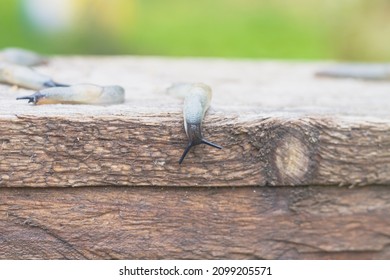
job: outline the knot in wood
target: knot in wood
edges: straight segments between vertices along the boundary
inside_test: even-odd
[[[260,133],[256,133],[256,137],[258,142],[259,154],[264,165],[263,175],[265,180],[265,185],[294,185],[309,184],[318,166],[319,129],[304,120],[299,119],[295,120],[269,119],[259,127]]]
[[[304,179],[306,174],[309,170],[310,154],[309,150],[305,142],[291,135],[286,135],[279,143],[275,150],[275,164],[277,171],[279,174],[279,180],[283,183],[287,182],[292,183],[296,183],[300,182]]]

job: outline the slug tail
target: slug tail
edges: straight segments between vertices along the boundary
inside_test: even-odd
[[[222,147],[214,143],[208,141],[204,139],[202,139],[201,142],[202,143],[207,145],[218,149],[222,149]]]
[[[179,161],[179,164],[181,164],[186,156],[187,154],[193,146],[194,146],[196,145],[192,143],[194,142],[189,142],[188,146],[187,146],[182,155]]]

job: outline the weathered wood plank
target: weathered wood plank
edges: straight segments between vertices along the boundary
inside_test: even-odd
[[[101,58],[72,58],[54,58],[47,66],[39,67],[40,71],[50,74],[55,80],[66,83],[91,82],[101,84],[120,84],[126,88],[126,104],[106,107],[61,105],[31,106],[15,100],[15,96],[26,95],[27,91],[0,85],[0,91],[5,100],[0,105],[0,187],[27,187],[99,186],[112,185],[203,186],[325,185],[390,184],[390,121],[388,106],[390,98],[388,83],[369,83],[352,80],[319,79],[314,76],[315,71],[322,68],[326,63],[292,63],[208,60],[113,57]],[[163,91],[171,82],[200,81],[210,84],[214,90],[212,106],[204,122],[205,138],[223,146],[223,151],[203,146],[194,147],[180,167],[178,161],[187,142],[181,113],[182,100]]]
[[[339,119],[300,117],[294,118],[251,116],[251,120],[243,120],[239,118],[210,115],[205,123],[205,136],[225,147],[221,151],[198,145],[189,155],[185,162],[180,166],[178,160],[186,144],[186,139],[180,121],[180,113],[148,116],[85,117],[81,120],[77,117],[44,117],[24,116],[0,120],[0,153],[1,186],[24,187],[114,185],[202,186],[295,185],[319,184],[323,185],[342,184],[348,185],[359,184],[390,184],[390,124],[377,122],[360,121],[355,123]]]
[[[351,189],[334,187],[326,188],[321,187],[211,188],[131,188],[115,187],[99,188],[95,187],[81,188],[4,188],[0,189],[0,259],[160,259],[263,259],[390,259],[390,194],[387,186],[372,186]]]

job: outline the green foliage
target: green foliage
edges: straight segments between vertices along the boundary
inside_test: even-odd
[[[11,46],[19,46],[47,53],[82,54],[125,54],[179,56],[206,56],[238,58],[307,59],[381,60],[390,59],[390,25],[388,18],[390,11],[390,3],[386,0],[229,0],[200,0],[194,1],[178,0],[120,0],[103,2],[107,5],[122,1],[122,6],[111,10],[100,7],[92,7],[96,1],[78,0],[79,3],[86,2],[89,6],[77,12],[83,16],[70,31],[53,34],[43,34],[34,29],[23,15],[20,2],[11,0],[5,0],[0,5],[0,47]],[[116,14],[107,20],[103,13],[108,12]],[[114,20],[115,23],[107,25],[108,20]],[[76,5],[80,10],[84,5]]]

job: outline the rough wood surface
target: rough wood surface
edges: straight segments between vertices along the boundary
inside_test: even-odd
[[[137,187],[79,188],[6,188],[0,189],[0,258],[15,259],[176,259],[390,259],[390,194],[387,186],[370,186],[351,189],[335,187],[275,187],[255,188],[251,187],[235,188],[141,188]]]
[[[330,63],[296,63],[182,59],[140,58],[123,57],[91,58],[67,57],[53,58],[47,66],[42,66],[38,70],[50,75],[57,81],[70,84],[85,82],[101,84],[118,84],[124,86],[126,91],[126,104],[106,107],[63,105],[33,106],[15,100],[15,96],[26,95],[26,90],[0,85],[0,93],[3,97],[0,107],[0,187],[26,187],[101,186],[109,185],[204,186],[322,185],[390,184],[390,118],[388,114],[388,105],[390,101],[390,84],[345,80],[322,79],[314,77],[314,72]],[[224,150],[216,150],[206,146],[198,146],[191,151],[180,167],[178,161],[187,143],[181,113],[182,99],[166,94],[163,90],[172,83],[200,81],[211,85],[214,91],[213,101],[204,123],[204,134],[207,139],[223,146]]]

